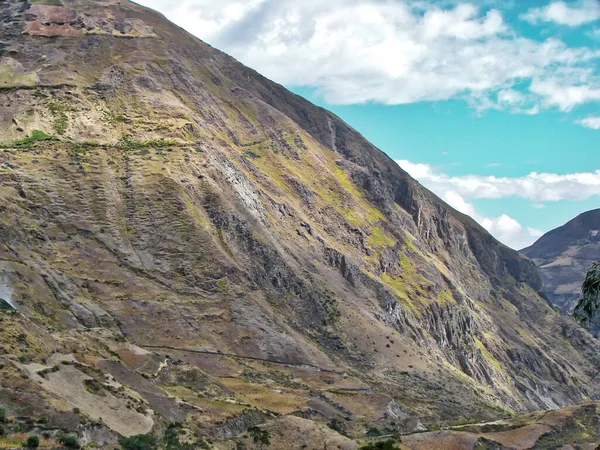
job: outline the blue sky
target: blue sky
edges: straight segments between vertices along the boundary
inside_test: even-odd
[[[412,175],[454,207],[474,217],[497,238],[515,249],[529,245],[542,233],[561,225],[583,211],[600,207],[600,0],[548,1],[537,0],[464,2],[457,0],[277,0],[143,0],[139,3],[153,7],[192,33],[308,99],[336,113],[394,159]]]

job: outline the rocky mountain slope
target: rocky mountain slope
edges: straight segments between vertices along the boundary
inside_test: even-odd
[[[9,420],[2,443],[18,432],[44,433],[43,448],[70,433],[82,442],[111,448],[120,437],[152,434],[168,448],[264,448],[270,440],[285,448],[357,448],[353,441],[371,435],[407,433],[458,423],[494,420],[515,413],[566,406],[597,398],[597,385],[587,383],[596,371],[594,359],[600,349],[589,334],[553,310],[537,293],[543,284],[533,262],[497,242],[475,222],[446,205],[340,119],[275,84],[171,24],[160,14],[123,0],[10,0],[0,3],[0,292],[6,312],[0,314],[0,402]]]
[[[529,257],[539,266],[543,282],[542,292],[547,296],[551,303],[561,310],[568,313],[572,312],[581,296],[581,286],[587,272],[594,262],[600,261],[600,208],[583,213],[563,226],[549,232],[543,236],[531,246],[520,252]]]

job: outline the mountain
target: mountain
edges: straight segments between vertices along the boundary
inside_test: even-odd
[[[452,209],[336,116],[295,95],[168,22],[160,14],[124,0],[4,0],[0,10],[0,297],[15,308],[0,314],[0,402],[7,420],[0,443],[9,446],[17,432],[44,433],[43,446],[50,447],[67,432],[83,443],[110,448],[122,437],[151,434],[168,448],[266,448],[343,448],[354,448],[367,435],[410,433],[463,423],[484,422],[541,409],[565,407],[598,398],[595,358],[600,349],[590,334],[554,310],[538,293],[543,284],[534,262],[498,242],[470,218]]]
[[[560,227],[545,234],[531,246],[520,251],[521,253],[532,259],[540,269],[543,282],[542,291],[556,308],[566,313],[571,313],[581,297],[581,287],[587,272],[594,262],[600,261],[600,209],[595,209],[584,213]]]

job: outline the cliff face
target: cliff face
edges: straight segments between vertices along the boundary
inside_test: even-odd
[[[179,29],[154,12],[125,1],[56,0],[31,2],[11,0],[1,3],[0,136],[0,281],[20,314],[2,315],[3,363],[0,401],[12,416],[49,415],[50,424],[85,431],[88,441],[114,443],[114,433],[129,435],[163,430],[167,423],[183,424],[188,433],[225,440],[277,415],[294,415],[322,422],[342,420],[350,436],[361,436],[368,427],[409,431],[444,422],[492,418],[502,414],[569,405],[596,396],[596,386],[585,384],[595,369],[590,361],[599,349],[589,335],[553,311],[537,293],[542,281],[532,261],[500,244],[471,219],[453,210],[337,117],[291,93]],[[105,425],[96,429],[72,408]]]
[[[600,259],[600,208],[580,215],[563,226],[549,232],[543,236],[531,246],[520,252],[529,257],[539,266],[543,281],[542,291],[554,306],[567,313],[571,313],[581,297],[581,288],[585,275],[592,265]]]

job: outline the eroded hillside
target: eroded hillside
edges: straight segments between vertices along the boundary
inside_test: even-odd
[[[571,321],[560,316],[537,294],[542,284],[534,263],[497,242],[471,219],[453,211],[337,117],[301,99],[167,22],[161,15],[128,2],[76,0],[56,2],[10,0],[1,4],[0,129],[0,293],[19,313],[3,313],[0,400],[10,417],[47,418],[42,428],[69,430],[85,442],[114,445],[117,437],[151,433],[168,439],[174,426],[181,440],[227,448],[239,437],[248,445],[262,445],[259,424],[278,424],[284,436],[300,436],[346,449],[357,446],[324,424],[328,424],[357,440],[373,429],[386,433],[407,433],[459,422],[493,420],[514,413],[571,405],[597,397],[597,386],[587,383],[596,371],[597,344]]]

